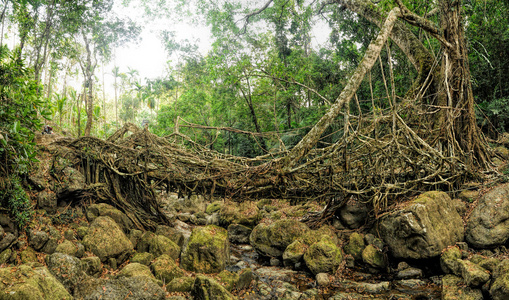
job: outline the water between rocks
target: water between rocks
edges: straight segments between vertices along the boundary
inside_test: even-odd
[[[233,272],[243,268],[250,267],[253,271],[254,281],[251,297],[240,297],[244,299],[308,299],[313,296],[319,299],[329,299],[333,300],[348,299],[422,299],[437,300],[441,299],[441,283],[439,277],[412,279],[397,279],[393,274],[371,274],[359,268],[346,268],[343,274],[338,274],[334,277],[330,276],[330,285],[320,287],[312,274],[303,268],[295,270],[281,266],[278,260],[268,260],[258,255],[255,249],[249,245],[230,244],[231,264],[226,269]]]

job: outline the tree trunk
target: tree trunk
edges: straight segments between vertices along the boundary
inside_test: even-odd
[[[379,34],[375,40],[371,42],[365,54],[363,59],[349,80],[347,84],[337,99],[326,114],[322,117],[301,141],[293,148],[285,159],[285,171],[290,171],[290,168],[298,164],[299,160],[307,154],[317,143],[321,136],[337,116],[345,105],[347,106],[360,85],[365,75],[373,66],[390,34],[393,27],[397,20],[399,13],[399,8],[394,8],[389,14]]]

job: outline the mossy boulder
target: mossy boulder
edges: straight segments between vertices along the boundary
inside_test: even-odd
[[[484,299],[482,293],[481,289],[473,289],[467,286],[461,278],[457,276],[449,274],[450,275],[445,275],[442,279],[442,300],[480,300]]]
[[[46,267],[34,267],[30,265],[23,264],[15,267],[0,268],[0,299],[27,300],[52,299],[74,299],[65,288],[63,284],[58,281],[50,272]]]
[[[150,240],[149,245],[149,253],[152,253],[156,257],[161,255],[166,254],[175,259],[179,258],[181,250],[179,246],[171,240],[165,236],[161,235],[156,235]]]
[[[124,277],[135,277],[144,276],[157,283],[160,283],[155,277],[148,266],[138,263],[131,263],[127,265],[117,274],[117,278]]]
[[[174,278],[178,278],[184,276],[184,272],[169,255],[164,254],[160,256],[154,260],[150,267],[156,278],[163,281],[165,283],[171,282]]]
[[[93,204],[87,207],[86,212],[87,221],[92,222],[98,217],[103,216],[107,216],[114,220],[126,234],[130,229],[134,227],[132,222],[124,213],[110,205],[105,203],[99,203],[97,204]]]
[[[104,299],[133,299],[156,300],[164,300],[166,292],[156,283],[148,277],[144,276],[138,276],[134,277],[123,277],[108,279],[99,279],[90,277],[84,282],[80,286],[74,294],[77,299],[89,300]]]
[[[140,263],[144,265],[149,266],[151,262],[154,258],[154,256],[152,253],[144,252],[142,253],[135,253],[131,259],[130,261],[133,263]]]
[[[297,239],[289,245],[288,246],[285,250],[282,256],[284,265],[290,267],[294,266],[297,263],[301,261],[306,251],[309,247],[309,245],[302,240],[304,239]]]
[[[466,231],[466,240],[472,247],[481,248],[492,248],[500,245],[504,245],[509,239],[509,182],[492,189],[480,198],[477,205],[472,212],[467,222]]]
[[[362,260],[362,255],[363,251],[365,248],[364,237],[363,235],[356,232],[355,232],[350,235],[349,240],[345,247],[344,248],[346,254],[350,254],[355,260],[360,261]]]
[[[495,272],[493,274],[493,281],[489,291],[492,299],[496,300],[509,299],[509,260],[504,258],[496,268]]]
[[[46,262],[48,269],[68,290],[73,291],[81,282],[86,276],[85,272],[83,271],[83,267],[80,260],[76,257],[61,253],[55,253],[46,257]]]
[[[286,219],[277,221],[269,225],[263,224],[258,224],[253,230],[250,236],[250,243],[257,251],[259,253],[265,256],[276,257],[282,256],[286,248],[297,239],[305,235],[310,229],[304,223],[291,219]]]
[[[181,277],[177,278],[174,278],[171,282],[166,285],[166,290],[171,293],[176,292],[181,292],[185,293],[186,292],[190,292],[193,286],[195,279],[191,277]]]
[[[236,273],[225,270],[222,270],[218,275],[219,280],[228,291],[232,291],[236,286],[239,280],[239,275]]]
[[[179,231],[175,228],[165,225],[158,225],[155,234],[158,235],[162,235],[170,239],[171,240],[180,247],[182,247],[184,243],[184,237],[183,233]]]
[[[20,256],[21,262],[27,264],[27,263],[38,262],[37,256],[35,251],[33,248],[29,247],[27,247],[27,248],[22,251],[21,250]]]
[[[212,203],[211,203],[208,205],[207,206],[205,212],[210,215],[214,213],[219,211],[222,207],[223,206],[223,202],[221,201],[216,201]]]
[[[458,247],[454,246],[454,247],[447,248],[442,254],[440,258],[440,265],[443,272],[447,274],[459,274],[460,272],[459,260],[460,260],[462,256],[461,251]]]
[[[361,255],[364,262],[365,263],[374,268],[381,269],[385,268],[386,266],[386,262],[383,254],[381,250],[377,248],[372,245],[368,245],[363,250]]]
[[[437,191],[430,191],[422,194],[414,200],[410,201],[403,208],[389,214],[382,219],[379,226],[381,235],[393,255],[398,258],[413,259],[423,259],[436,257],[440,255],[443,249],[462,241],[464,237],[464,231],[463,220],[456,210],[456,206],[454,202],[460,200],[452,200],[446,193]]]
[[[102,217],[102,216],[95,219],[90,226],[89,232],[82,241],[88,251],[93,253],[100,258],[103,263],[110,258],[115,258],[119,264],[123,263],[133,252],[133,247],[130,241],[114,220],[109,217]]]
[[[81,259],[82,270],[88,275],[91,276],[97,276],[101,273],[102,269],[102,266],[100,258],[96,256],[89,256],[91,257],[86,257]]]
[[[261,213],[255,202],[249,201],[245,201],[240,203],[232,202],[225,202],[219,211],[219,222],[222,227],[227,227],[231,224],[240,224],[252,228],[258,223],[261,218]]]
[[[225,269],[224,268],[229,260],[229,243],[226,229],[213,225],[209,225],[202,227],[195,227],[192,232],[186,250],[182,253],[181,266],[185,270],[202,273],[218,273]]]
[[[466,260],[459,260],[459,267],[461,274],[461,276],[467,285],[473,287],[478,287],[484,284],[490,279],[490,275],[488,271],[476,264],[470,261]]]
[[[76,254],[78,251],[78,247],[72,242],[68,240],[65,240],[57,246],[55,250],[55,252],[62,253],[72,256],[76,256]]]
[[[303,258],[307,266],[313,274],[324,273],[332,273],[336,271],[342,261],[343,256],[340,248],[333,243],[329,240],[325,238],[319,241],[310,246],[304,255]]]
[[[200,275],[196,277],[196,278],[191,291],[191,296],[196,300],[210,300],[214,299],[219,300],[232,300],[237,298],[235,297],[216,281],[214,279],[204,276]]]
[[[6,249],[0,253],[0,265],[7,264],[11,259],[12,251],[9,247],[8,249]]]

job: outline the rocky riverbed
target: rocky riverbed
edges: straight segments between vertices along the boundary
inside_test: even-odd
[[[264,199],[240,202],[222,199],[207,199],[199,195],[180,197],[176,194],[161,192],[159,197],[162,208],[170,218],[171,224],[162,224],[151,230],[137,229],[126,214],[107,203],[85,203],[57,197],[65,190],[67,195],[84,187],[84,179],[77,170],[66,168],[67,183],[58,185],[35,173],[28,181],[34,191],[32,196],[37,209],[35,219],[26,230],[18,230],[7,215],[0,213],[0,299],[509,299],[509,262],[506,244],[509,237],[509,184],[500,184],[487,189],[467,188],[454,199],[442,191],[427,192],[394,207],[374,222],[369,207],[353,197],[336,214],[332,220],[313,229],[301,221],[306,214],[323,209],[318,203],[293,204],[281,199]]]

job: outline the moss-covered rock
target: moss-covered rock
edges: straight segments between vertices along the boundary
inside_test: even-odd
[[[362,259],[365,263],[374,268],[381,269],[385,268],[386,266],[386,262],[383,255],[382,251],[378,249],[372,245],[367,245],[362,252]]]
[[[144,276],[157,283],[162,283],[155,278],[155,277],[148,266],[138,263],[131,263],[127,265],[118,273],[117,278],[124,277],[135,277]]]
[[[133,245],[114,220],[109,217],[97,217],[91,224],[89,232],[82,241],[88,251],[90,251],[100,258],[103,263],[110,258],[115,258],[120,265],[133,253]]]
[[[244,244],[249,243],[249,237],[252,231],[252,229],[246,226],[239,224],[230,224],[227,229],[229,241],[233,243]]]
[[[149,252],[153,254],[156,258],[157,257],[163,254],[166,254],[175,259],[179,258],[181,249],[178,245],[168,238],[162,235],[156,235],[150,240],[149,245]]]
[[[73,291],[81,282],[86,276],[83,270],[83,267],[80,260],[76,257],[61,253],[55,253],[46,257],[46,262],[48,269],[68,290]]]
[[[472,247],[481,248],[492,248],[506,243],[509,238],[509,183],[494,187],[480,198],[477,205],[472,212],[467,222],[466,231],[466,240]]]
[[[478,265],[470,261],[466,260],[458,260],[460,268],[461,276],[467,285],[473,287],[478,287],[484,284],[490,279],[490,275],[487,270],[484,269]]]
[[[204,276],[199,275],[196,278],[191,291],[191,295],[193,299],[200,300],[216,299],[217,300],[232,300],[237,298],[235,297],[216,281],[214,279]]]
[[[288,246],[285,250],[282,256],[284,265],[290,267],[301,261],[304,255],[304,254],[309,247],[309,245],[302,240],[304,239],[297,239],[289,245]]]
[[[174,292],[190,292],[194,283],[195,279],[191,277],[180,277],[178,278],[174,278],[171,282],[166,285],[166,290],[171,293]]]
[[[89,227],[87,226],[82,226],[78,227],[76,232],[77,234],[77,238],[81,240],[86,236],[89,230]]]
[[[66,254],[72,256],[76,256],[77,250],[78,252],[78,247],[72,242],[68,240],[65,240],[57,246],[55,250],[55,252]]]
[[[15,267],[0,268],[0,299],[27,300],[52,299],[73,299],[73,298],[61,283],[52,275],[46,267],[34,267],[26,264]]]
[[[38,262],[38,261],[35,250],[30,247],[28,247],[22,251],[21,252],[20,254],[21,262],[25,264],[33,262]]]
[[[298,221],[290,219],[286,219],[277,221],[269,225],[263,224],[258,224],[253,230],[250,236],[250,243],[259,253],[265,256],[278,257],[282,256],[286,248],[297,239],[305,235],[310,229],[304,224]]]
[[[224,203],[219,212],[219,222],[221,226],[226,227],[231,224],[240,224],[252,228],[258,223],[261,218],[260,210],[258,208],[255,202],[250,201],[240,202],[242,203],[230,202]]]
[[[464,231],[463,220],[456,210],[456,206],[454,202],[460,200],[452,200],[445,192],[431,191],[423,194],[411,201],[403,208],[387,215],[380,221],[380,233],[393,255],[398,258],[424,259],[436,257],[440,255],[443,249],[462,241],[464,237]]]
[[[239,280],[239,275],[236,273],[225,270],[222,270],[218,275],[219,280],[228,291],[232,291],[236,286]]]
[[[216,201],[214,202],[209,204],[206,208],[205,212],[210,215],[214,213],[219,211],[222,207],[223,206],[223,202],[221,201]]]
[[[350,235],[349,240],[345,247],[344,248],[346,254],[350,254],[355,260],[360,261],[362,260],[362,254],[365,247],[364,239],[363,235],[356,232],[355,232]]]
[[[171,282],[174,278],[178,278],[183,276],[184,274],[183,270],[179,268],[173,259],[168,255],[162,255],[157,258],[154,261],[150,266],[156,278],[163,281],[165,283]]]
[[[442,279],[442,300],[480,300],[484,299],[481,290],[477,289],[473,289],[465,285],[461,278],[454,275],[445,275]]]
[[[9,248],[7,249],[6,249],[0,253],[0,265],[7,264],[10,260],[12,254],[12,250]]]
[[[102,266],[100,258],[96,256],[89,256],[91,257],[86,257],[81,259],[82,270],[88,275],[91,276],[97,276],[101,273],[102,269]]]
[[[224,268],[229,260],[229,243],[227,235],[227,231],[223,228],[213,225],[210,225],[202,227],[195,227],[192,232],[186,250],[182,253],[181,266],[185,270],[202,273],[218,273],[225,269]]]
[[[107,216],[114,220],[118,224],[122,230],[126,233],[134,226],[131,220],[123,213],[119,210],[108,204],[104,203],[100,203],[96,204],[93,204],[86,208],[86,216],[89,222],[93,222],[97,217],[103,216]]]
[[[183,233],[179,231],[175,228],[165,225],[158,225],[155,234],[158,235],[162,235],[170,239],[171,240],[180,247],[182,247],[184,243],[184,237]]]
[[[133,257],[132,257],[130,261],[133,263],[140,263],[144,265],[149,266],[151,262],[154,258],[154,256],[152,253],[144,252],[142,253],[135,253]]]
[[[90,300],[103,299],[133,299],[156,300],[164,300],[166,292],[159,285],[149,278],[145,276],[138,276],[136,277],[123,277],[108,279],[99,279],[90,277],[80,285],[75,294],[76,299]]]
[[[462,256],[461,251],[458,247],[454,246],[455,247],[450,247],[445,250],[442,254],[440,258],[440,265],[443,272],[447,274],[460,274],[459,263],[458,261],[461,259]]]
[[[307,266],[313,274],[324,273],[332,273],[336,271],[342,261],[342,254],[341,249],[337,247],[334,243],[324,238],[310,246],[304,255],[304,260]]]
[[[490,294],[492,299],[496,300],[509,299],[509,260],[504,258],[496,268],[493,274],[493,280],[492,284],[490,288]]]

